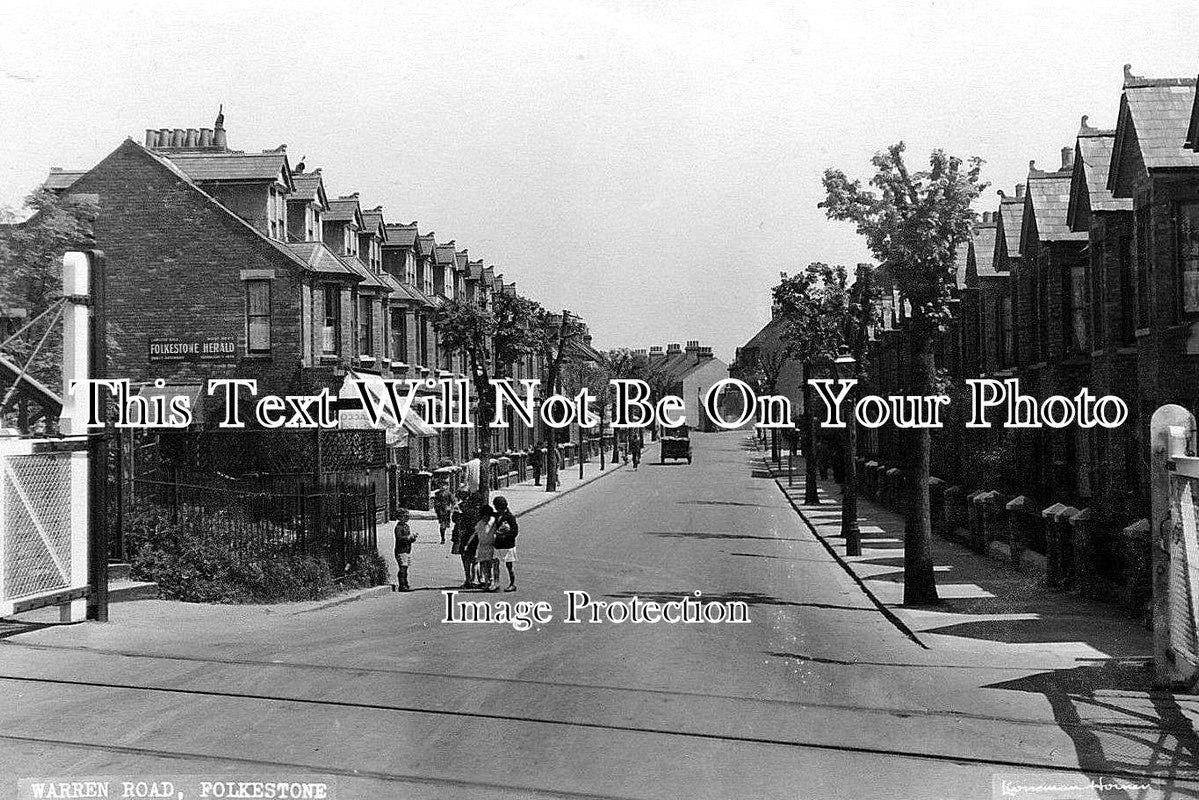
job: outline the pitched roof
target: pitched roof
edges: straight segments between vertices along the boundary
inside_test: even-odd
[[[1030,175],[1027,184],[1026,199],[1032,211],[1040,241],[1086,241],[1089,233],[1072,231],[1067,223],[1066,213],[1069,205],[1071,180],[1071,174],[1059,171],[1041,176]]]
[[[719,365],[722,371],[727,371],[727,365],[715,356],[711,357],[699,359],[693,363],[677,376],[675,380],[682,380],[694,372],[713,364]]]
[[[322,219],[330,222],[347,221],[362,221],[362,214],[357,194],[349,196],[337,198],[329,201],[329,206]]]
[[[476,281],[482,279],[483,267],[483,261],[481,260],[474,262],[468,262],[468,271],[467,278]]]
[[[453,265],[455,262],[455,246],[453,241],[446,244],[436,246],[434,250],[435,258],[437,264],[448,265]]]
[[[995,222],[979,223],[974,230],[973,243],[975,251],[975,260],[978,277],[990,277],[1008,274],[1000,272],[995,269],[995,248],[997,233],[997,226]]]
[[[317,273],[340,275],[360,280],[362,276],[356,271],[351,269],[322,242],[295,242],[288,245],[291,250],[304,260],[309,270]]]
[[[455,258],[455,268],[460,271],[466,269],[469,262],[468,254],[467,250],[456,251]]]
[[[1122,197],[1128,193],[1118,189],[1124,150],[1134,140],[1146,170],[1177,168],[1199,168],[1199,153],[1185,147],[1196,100],[1196,79],[1144,79],[1128,75],[1127,70],[1107,183],[1107,187]]]
[[[321,170],[319,168],[311,172],[306,172],[297,174],[293,173],[292,179],[295,188],[288,198],[289,201],[318,202],[327,205],[327,198],[324,191]]]
[[[131,139],[127,139],[117,150],[128,146],[141,153],[172,174],[185,186],[199,196],[219,209],[236,229],[267,245],[292,265],[307,269],[308,264],[285,244],[270,238],[251,225],[197,185],[191,178],[169,159],[147,148]]]
[[[1009,258],[1019,258],[1021,254],[1020,247],[1020,238],[1022,225],[1024,202],[1024,196],[1009,197],[1005,195],[1001,200],[999,211],[997,212],[998,226],[1002,227],[1005,247]]]
[[[434,232],[431,232],[425,235],[417,237],[418,253],[424,256],[432,255],[436,245]]]
[[[397,224],[386,224],[387,236],[387,244],[394,246],[413,247],[417,234],[417,222],[415,221],[407,225]]]
[[[1074,163],[1071,181],[1071,193],[1067,216],[1067,222],[1072,230],[1081,231],[1089,228],[1089,213],[1094,212],[1109,212],[1130,211],[1132,207],[1131,198],[1115,198],[1107,187],[1108,174],[1114,147],[1115,131],[1092,128],[1087,125],[1087,117],[1084,116],[1076,142]]]
[[[198,182],[213,181],[270,181],[282,176],[284,182],[290,184],[293,180],[288,167],[286,154],[282,152],[260,153],[256,154],[235,152],[214,154],[163,154],[191,179]]]
[[[394,301],[407,300],[419,306],[426,307],[434,307],[433,302],[414,287],[406,283],[398,282],[400,287],[400,293],[393,294],[391,299]]]
[[[381,230],[385,240],[387,235],[381,207],[375,209],[365,210],[361,212],[364,225],[363,232],[368,231],[374,233]]]
[[[382,290],[388,288],[376,274],[368,266],[355,256],[337,256],[341,261],[356,274],[362,277],[361,288]]]
[[[56,167],[51,169],[49,174],[43,184],[45,188],[54,191],[66,189],[73,185],[77,180],[88,172],[87,170],[66,170]]]

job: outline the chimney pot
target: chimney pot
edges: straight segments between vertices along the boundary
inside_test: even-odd
[[[146,129],[145,134],[145,146],[150,149],[158,147],[158,131],[153,129]]]
[[[185,129],[180,128],[174,129],[171,141],[173,147],[183,147],[184,145],[186,134]]]
[[[1064,147],[1061,149],[1062,165],[1062,170],[1073,169],[1074,147]]]
[[[211,147],[213,144],[213,129],[209,128],[200,128],[200,138],[199,145],[202,147]]]
[[[185,146],[190,147],[196,147],[199,143],[199,138],[198,129],[190,128],[186,130],[185,142]]]
[[[1025,193],[1025,184],[1016,184],[1016,198],[1023,198]]]
[[[164,128],[159,130],[159,147],[164,148],[170,146],[172,133],[170,129]]]

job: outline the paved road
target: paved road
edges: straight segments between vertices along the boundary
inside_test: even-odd
[[[455,562],[433,541],[418,544],[413,572],[418,593],[372,597],[328,608],[215,608],[151,601],[115,607],[114,623],[27,632],[0,640],[0,775],[107,774],[132,768],[155,774],[331,774],[341,797],[896,798],[990,798],[994,776],[1083,767],[1079,775],[1136,774],[1154,763],[1153,790],[1102,795],[1106,797],[1195,796],[1194,750],[1184,731],[1163,731],[1150,699],[1129,694],[1126,703],[1082,707],[1045,688],[1049,677],[1070,668],[1050,651],[1032,650],[1026,663],[995,663],[984,646],[930,651],[891,624],[806,527],[772,481],[753,468],[757,456],[741,433],[697,436],[695,464],[645,465],[600,480],[521,518],[519,592],[486,597],[548,601],[562,617],[566,590],[582,590],[599,599],[674,598],[700,590],[705,598],[747,601],[751,624],[563,624],[558,620],[522,633],[506,625],[443,625],[444,589],[460,578]]]

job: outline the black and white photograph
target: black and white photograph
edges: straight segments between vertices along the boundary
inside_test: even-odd
[[[0,800],[151,798],[182,800],[1155,800],[1199,797],[1199,6],[1191,0],[1012,0],[996,4],[939,0],[445,0],[162,3],[50,0],[0,6]]]

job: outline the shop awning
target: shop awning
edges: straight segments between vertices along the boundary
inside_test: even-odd
[[[404,446],[409,435],[420,437],[436,436],[438,432],[422,419],[422,398],[416,398],[402,421],[396,419],[391,410],[386,384],[380,376],[367,373],[348,372],[338,394],[338,400],[359,400],[359,393],[354,381],[362,382],[380,410],[379,426],[386,431],[388,446]],[[344,428],[373,428],[366,410],[355,409],[339,411],[339,425]]]

